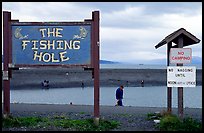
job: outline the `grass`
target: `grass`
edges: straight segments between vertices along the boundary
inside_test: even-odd
[[[156,113],[148,113],[147,116],[148,121],[149,120],[159,119],[163,116],[159,113],[155,114]]]
[[[202,131],[202,123],[190,117],[187,117],[182,119],[178,118],[178,116],[171,114],[167,112],[163,112],[159,114],[157,114],[151,113],[147,114],[147,118],[148,120],[152,120],[156,119],[160,120],[160,124],[155,126],[157,127],[162,131]]]
[[[112,129],[117,128],[119,124],[119,122],[115,121],[111,121],[100,119],[99,121],[99,125],[97,126],[94,125],[93,119],[89,119],[75,120],[69,119],[64,116],[63,117],[61,116],[58,117],[56,116],[52,118],[36,117],[14,117],[10,116],[6,118],[3,117],[2,120],[2,126],[3,128],[18,127],[25,127],[33,129],[35,129],[35,128],[39,130],[40,127],[46,128],[47,127],[57,127],[67,129],[71,131],[108,131]]]
[[[161,119],[159,127],[160,127],[160,130],[165,131],[202,131],[202,123],[190,117],[185,118],[182,120],[177,117],[178,116],[172,115],[168,115],[162,118]]]

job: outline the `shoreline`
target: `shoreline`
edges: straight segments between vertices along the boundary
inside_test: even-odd
[[[27,112],[29,116],[29,111],[31,116],[33,114],[30,112],[41,113],[49,113],[53,112],[64,113],[62,112],[70,113],[68,112],[77,113],[83,112],[94,115],[93,114],[94,112],[94,105],[80,105],[60,104],[40,104],[16,103],[18,104],[11,103],[10,106],[10,113],[14,114],[18,112],[24,113]],[[127,106],[113,106],[101,105],[100,104],[99,109],[101,116],[109,114],[130,114],[145,115],[149,113],[162,112],[167,110],[167,107],[147,107]],[[191,117],[197,119],[202,120],[202,108],[184,108],[184,117]],[[172,114],[176,114],[176,116],[178,112],[178,108],[172,108]],[[2,111],[3,113],[3,109],[2,107]],[[3,103],[2,106],[3,108]]]
[[[98,118],[102,120],[113,120],[118,122],[121,124],[117,127],[112,130],[109,131],[161,131],[157,127],[157,123],[154,122],[155,119],[148,119],[148,114],[166,113],[167,109],[168,108],[162,107],[147,107],[113,106],[101,106],[100,104],[99,109],[99,116]],[[70,105],[48,104],[10,104],[10,114],[15,117],[38,117],[53,118],[60,117],[64,118],[66,117],[73,120],[94,119],[94,105]],[[202,123],[202,109],[194,108],[184,108],[183,117],[184,118],[192,118],[197,121]],[[24,128],[13,127],[11,128],[4,128],[1,130],[8,131],[63,131],[68,129],[64,128],[48,127],[42,128]],[[178,108],[172,108],[172,114],[179,116],[178,115]]]
[[[62,89],[67,88],[65,89],[78,88],[83,88],[80,86],[67,86],[69,87],[65,86],[59,86],[53,87],[53,86],[49,88],[44,88],[40,86],[31,85],[33,86],[31,87],[25,86],[15,87],[17,88],[12,88],[9,90],[32,90],[30,89],[35,90],[45,90],[58,89]],[[163,85],[157,85],[153,86],[149,85],[149,86],[147,85],[143,87],[162,87],[167,88],[167,86]],[[116,86],[112,85],[114,86],[101,86],[98,88],[105,87],[113,87],[117,88],[119,86],[115,85]],[[94,88],[94,86],[85,86],[84,89],[87,87],[90,88],[90,87]],[[140,86],[127,86],[130,87],[134,87],[138,88],[136,87],[142,87]],[[199,85],[195,86],[198,87],[202,87],[202,85],[197,86]],[[128,87],[126,86],[125,86],[126,88]],[[175,87],[173,88],[178,88],[176,87]],[[3,89],[2,90],[3,92]]]
[[[32,69],[34,68],[30,69],[26,69],[16,70],[12,71],[12,77],[10,81],[12,81],[10,83],[11,89],[32,88],[42,88],[41,83],[41,82],[45,80],[49,80],[49,83],[50,87],[48,88],[64,88],[77,87],[81,87],[81,86],[83,82],[85,87],[90,87],[94,86],[92,75],[92,71],[84,71],[83,69],[63,68],[38,68]],[[100,69],[100,78],[99,76],[100,83],[99,83],[101,87],[115,87],[121,85],[132,87],[140,87],[141,85],[141,80],[144,80],[144,86],[166,86],[166,84],[167,74],[166,69]],[[196,86],[202,86],[202,69],[198,69],[197,71],[196,69]]]

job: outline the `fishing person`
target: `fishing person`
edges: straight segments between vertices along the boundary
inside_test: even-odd
[[[116,106],[123,106],[122,102],[123,96],[123,91],[124,87],[122,84],[116,91],[116,96],[117,102]]]

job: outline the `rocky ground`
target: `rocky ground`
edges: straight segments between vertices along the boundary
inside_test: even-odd
[[[123,107],[115,106],[100,106],[100,119],[110,120],[114,120],[120,122],[120,126],[117,128],[110,131],[159,131],[159,130],[156,125],[157,125],[153,120],[149,120],[147,116],[148,113],[156,113],[161,112],[166,110],[166,108],[148,107],[132,107],[128,106]],[[47,117],[52,118],[58,116],[63,116],[67,117],[71,119],[85,119],[94,118],[93,113],[94,109],[93,106],[85,105],[51,105],[31,104],[11,104],[11,113],[9,113],[13,116],[34,116]],[[1,130],[6,131],[61,131],[72,130],[70,129],[66,129],[53,127],[39,128],[32,128],[20,127],[18,128],[4,128]],[[184,111],[184,117],[189,116],[194,118],[197,119],[202,122],[202,109],[197,109],[185,108]],[[171,112],[176,114],[177,110],[176,108],[173,108]]]
[[[146,115],[128,114],[104,114],[106,115],[101,115],[101,118],[99,119],[112,120],[119,121],[120,125],[118,128],[111,130],[112,131],[155,131],[160,130],[154,126],[157,124],[152,121],[154,120],[147,120],[147,116]],[[91,114],[83,113],[84,114],[80,113],[55,113],[57,112],[51,113],[34,113],[28,112],[30,113],[25,113],[25,112],[21,114],[22,113],[15,113],[11,115],[16,116],[32,116],[29,114],[33,114],[33,116],[47,117],[51,118],[55,116],[65,116],[71,119],[86,119],[93,118],[93,116]],[[4,128],[1,130],[6,131],[63,131],[72,130],[70,129],[66,129],[58,127],[34,128],[19,127],[19,128],[14,127],[12,128]]]
[[[117,128],[110,131],[155,131],[160,130],[155,128],[156,123],[153,122],[153,120],[147,120],[147,116],[142,116],[127,114],[109,114],[111,115],[106,114],[101,116],[101,119],[110,120],[114,120],[119,122],[120,124],[121,125]],[[58,113],[54,112],[56,113],[40,113],[42,114],[37,113],[33,114],[36,116],[45,117],[49,117],[51,118],[55,116],[65,116],[71,119],[87,119],[92,118],[94,117],[90,114],[84,113],[85,114],[77,113]],[[15,127],[11,128],[3,128],[2,131],[65,131],[70,130],[72,129],[58,128],[54,127],[38,128],[32,128],[20,127],[18,128]],[[18,113],[14,113],[13,116],[27,116],[25,115],[31,116],[29,115],[34,113],[30,113],[26,114],[24,113],[22,114]]]

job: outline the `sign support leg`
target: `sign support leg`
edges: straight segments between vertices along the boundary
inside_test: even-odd
[[[178,87],[178,114],[179,118],[181,118],[182,120],[183,116],[183,87]]]
[[[182,120],[183,116],[183,87],[178,87],[178,115]],[[183,37],[179,37],[178,42],[178,48],[183,48]],[[177,64],[177,66],[183,66],[183,64]]]
[[[172,87],[167,87],[167,112],[170,113],[172,112]],[[167,46],[167,66],[169,66],[169,53],[172,46],[172,42],[169,42]]]
[[[8,67],[9,61],[9,45],[10,47],[9,35],[11,28],[10,30],[11,13],[9,12],[5,12],[4,10],[3,15],[3,25],[4,23],[3,28],[3,66],[4,64],[3,69],[3,113],[5,117],[9,115],[10,113],[10,79],[9,72],[10,74],[9,70],[10,71]]]
[[[100,98],[99,91],[99,11],[94,11],[96,12],[92,12],[93,26],[93,32],[92,30],[93,34],[93,46],[94,50],[93,54],[94,72],[94,123],[97,127],[99,124],[99,96]]]

